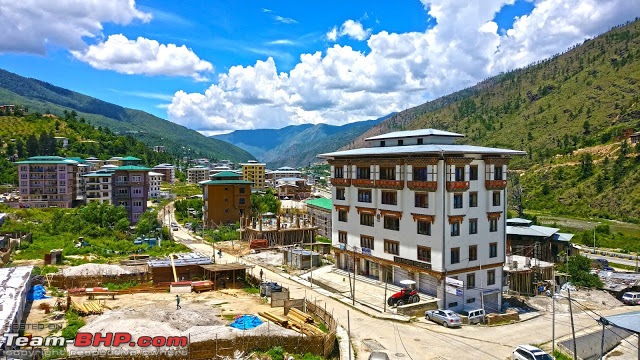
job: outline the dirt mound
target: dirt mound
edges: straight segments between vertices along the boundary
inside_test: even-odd
[[[131,272],[125,269],[118,265],[101,264],[91,263],[81,265],[67,268],[62,271],[63,275],[68,276],[87,276],[110,275],[115,275],[130,274]]]

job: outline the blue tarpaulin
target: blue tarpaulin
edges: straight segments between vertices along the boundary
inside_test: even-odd
[[[230,324],[230,326],[238,329],[245,330],[252,329],[262,324],[263,323],[257,316],[253,315],[242,315],[235,319],[233,323]]]
[[[46,292],[46,291],[43,285],[36,285],[31,288],[27,294],[27,300],[30,301],[39,300],[43,299],[50,298],[49,296],[45,296]]]

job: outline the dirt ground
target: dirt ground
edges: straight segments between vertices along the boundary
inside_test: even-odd
[[[621,306],[625,306],[622,303],[609,293],[603,290],[597,290],[579,290],[571,291],[571,297],[574,302],[574,312],[576,310],[575,306],[577,306],[583,310],[592,310],[597,311],[609,309]],[[529,299],[527,303],[538,309],[551,312],[552,310],[552,298],[545,296],[536,296]],[[566,291],[560,291],[561,298],[556,298],[556,312],[569,313],[569,302],[567,297],[568,295]]]

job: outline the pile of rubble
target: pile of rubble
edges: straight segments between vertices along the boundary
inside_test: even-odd
[[[88,263],[82,265],[66,268],[61,271],[64,276],[94,276],[117,275],[130,274],[132,272],[118,265],[100,264],[92,263]]]

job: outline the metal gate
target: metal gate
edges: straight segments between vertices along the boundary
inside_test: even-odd
[[[499,294],[500,296],[499,290],[496,290],[495,292],[487,294],[483,294],[484,305],[485,311],[486,314],[491,313],[500,313],[499,300]]]
[[[428,274],[420,273],[419,276],[418,290],[421,292],[434,297],[437,297],[438,283],[436,278]]]
[[[409,275],[407,271],[399,267],[394,266],[393,269],[393,283],[398,286],[403,286],[400,282],[400,281],[410,279]]]

